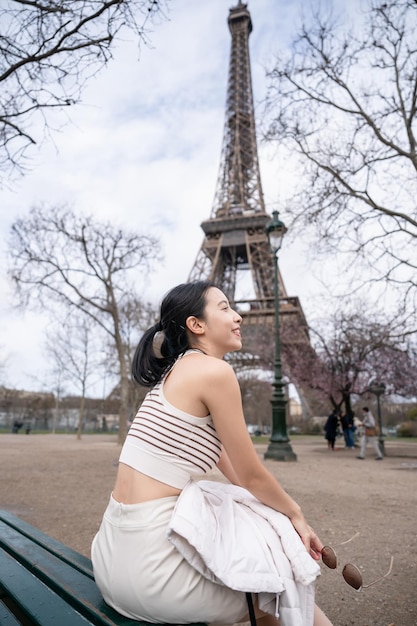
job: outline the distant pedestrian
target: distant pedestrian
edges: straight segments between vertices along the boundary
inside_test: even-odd
[[[328,417],[324,427],[325,437],[328,443],[328,449],[335,450],[335,443],[337,435],[339,424],[338,413],[335,408]]]
[[[367,445],[369,442],[373,446],[376,456],[376,460],[382,460],[383,458],[379,445],[377,438],[377,435],[375,419],[368,407],[365,407],[362,409],[363,417],[361,425],[364,431],[362,435],[361,444],[360,454],[357,458],[361,460],[365,459]]]
[[[350,411],[348,412],[342,412],[340,419],[344,437],[345,443],[346,448],[350,449],[354,449],[354,414]]]
[[[23,425],[23,421],[19,420],[20,419],[15,419],[13,423],[12,432],[15,434],[19,433],[19,432]]]

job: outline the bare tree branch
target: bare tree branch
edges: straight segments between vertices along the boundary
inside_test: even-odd
[[[147,23],[154,22],[156,17],[164,18],[163,8],[170,0],[69,0],[52,0],[45,2],[22,0],[5,0],[0,4],[0,173],[6,178],[16,172],[24,173],[29,158],[28,147],[38,143],[43,134],[50,131],[47,112],[53,108],[64,110],[78,103],[87,81],[111,60],[114,42],[123,28],[132,30],[140,43],[149,41]]]
[[[333,20],[316,13],[311,24],[304,24],[287,59],[278,59],[269,74],[269,88],[267,100],[265,138],[298,155],[302,175],[296,193],[288,202],[288,210],[293,216],[293,228],[314,229],[317,237],[313,245],[349,255],[349,264],[367,262],[370,279],[403,287],[410,311],[417,303],[417,259],[415,252],[417,233],[417,154],[416,150],[417,78],[417,46],[415,36],[417,24],[417,3],[413,0],[369,0],[363,18],[354,30],[345,30]]]

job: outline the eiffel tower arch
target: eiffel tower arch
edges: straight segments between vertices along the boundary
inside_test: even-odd
[[[213,281],[226,294],[233,307],[241,313],[244,321],[243,330],[254,326],[266,328],[270,335],[273,331],[274,317],[274,263],[265,228],[271,218],[265,208],[260,172],[257,146],[249,46],[249,37],[252,30],[252,21],[247,5],[240,1],[237,5],[229,10],[228,24],[231,35],[231,45],[224,130],[220,164],[214,201],[210,218],[201,224],[204,238],[189,276],[189,281],[205,279]],[[299,299],[288,295],[280,271],[279,273],[279,309],[282,333],[290,320],[292,327],[297,329],[297,341],[301,341],[311,349],[309,339],[307,323]],[[309,412],[308,402],[299,389],[305,414]]]

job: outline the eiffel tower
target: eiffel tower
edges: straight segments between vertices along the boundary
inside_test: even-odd
[[[239,311],[244,320],[244,329],[247,324],[268,325],[274,323],[274,263],[265,228],[271,217],[266,213],[261,182],[257,147],[249,49],[249,36],[252,30],[252,20],[246,4],[239,1],[238,5],[229,11],[228,23],[232,39],[229,71],[225,122],[220,167],[211,217],[201,224],[205,237],[189,276],[189,281],[205,279],[212,281],[226,294],[233,307]],[[279,271],[279,306],[280,318],[291,316],[305,340],[309,341],[306,321],[298,297],[288,297],[282,277]]]

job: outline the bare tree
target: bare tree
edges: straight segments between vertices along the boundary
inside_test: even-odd
[[[102,375],[99,365],[103,355],[102,348],[94,336],[95,327],[87,317],[72,311],[66,318],[53,329],[47,330],[46,339],[46,350],[52,359],[55,372],[60,371],[60,377],[64,376],[78,391],[80,398],[79,415],[77,427],[77,439],[81,439],[82,427],[84,418],[85,402],[87,391]]]
[[[24,172],[28,147],[42,141],[42,136],[50,131],[49,116],[53,109],[61,111],[79,102],[86,82],[111,60],[116,41],[123,27],[132,30],[140,41],[147,40],[150,26],[156,16],[163,17],[163,8],[168,0],[2,0],[0,10],[0,171],[6,176],[15,171]]]
[[[132,283],[133,273],[137,284],[140,274],[147,275],[159,253],[159,245],[155,237],[125,232],[106,223],[96,221],[90,216],[79,216],[70,209],[61,207],[48,209],[32,208],[31,217],[17,220],[12,224],[10,242],[11,275],[22,303],[50,309],[57,305],[75,308],[87,316],[110,337],[117,355],[120,380],[120,410],[119,441],[124,440],[129,412],[129,354],[123,336],[121,311],[137,291]]]
[[[288,156],[288,150],[298,155],[297,194],[288,201],[288,210],[303,229],[315,228],[318,236],[314,244],[316,248],[350,253],[349,263],[353,260],[367,263],[373,280],[399,287],[402,292],[401,303],[415,310],[417,298],[417,203],[417,154],[416,150],[417,72],[417,4],[415,0],[368,0],[364,12],[355,14],[355,23],[345,28],[331,17],[316,13],[311,23],[303,25],[286,58],[278,58],[269,74],[269,87],[267,101],[266,139],[277,144]]]
[[[143,331],[147,329],[157,321],[159,314],[158,308],[154,304],[142,301],[132,293],[130,298],[124,300],[119,312],[120,316],[120,332],[130,367],[133,357],[133,355]],[[118,378],[117,376],[119,369],[118,359],[111,341],[104,346],[104,359],[103,368],[108,382]],[[135,414],[139,405],[145,396],[147,389],[130,379],[129,407],[128,412],[128,419],[132,418]],[[121,397],[120,381],[111,391],[110,395],[113,400]]]

